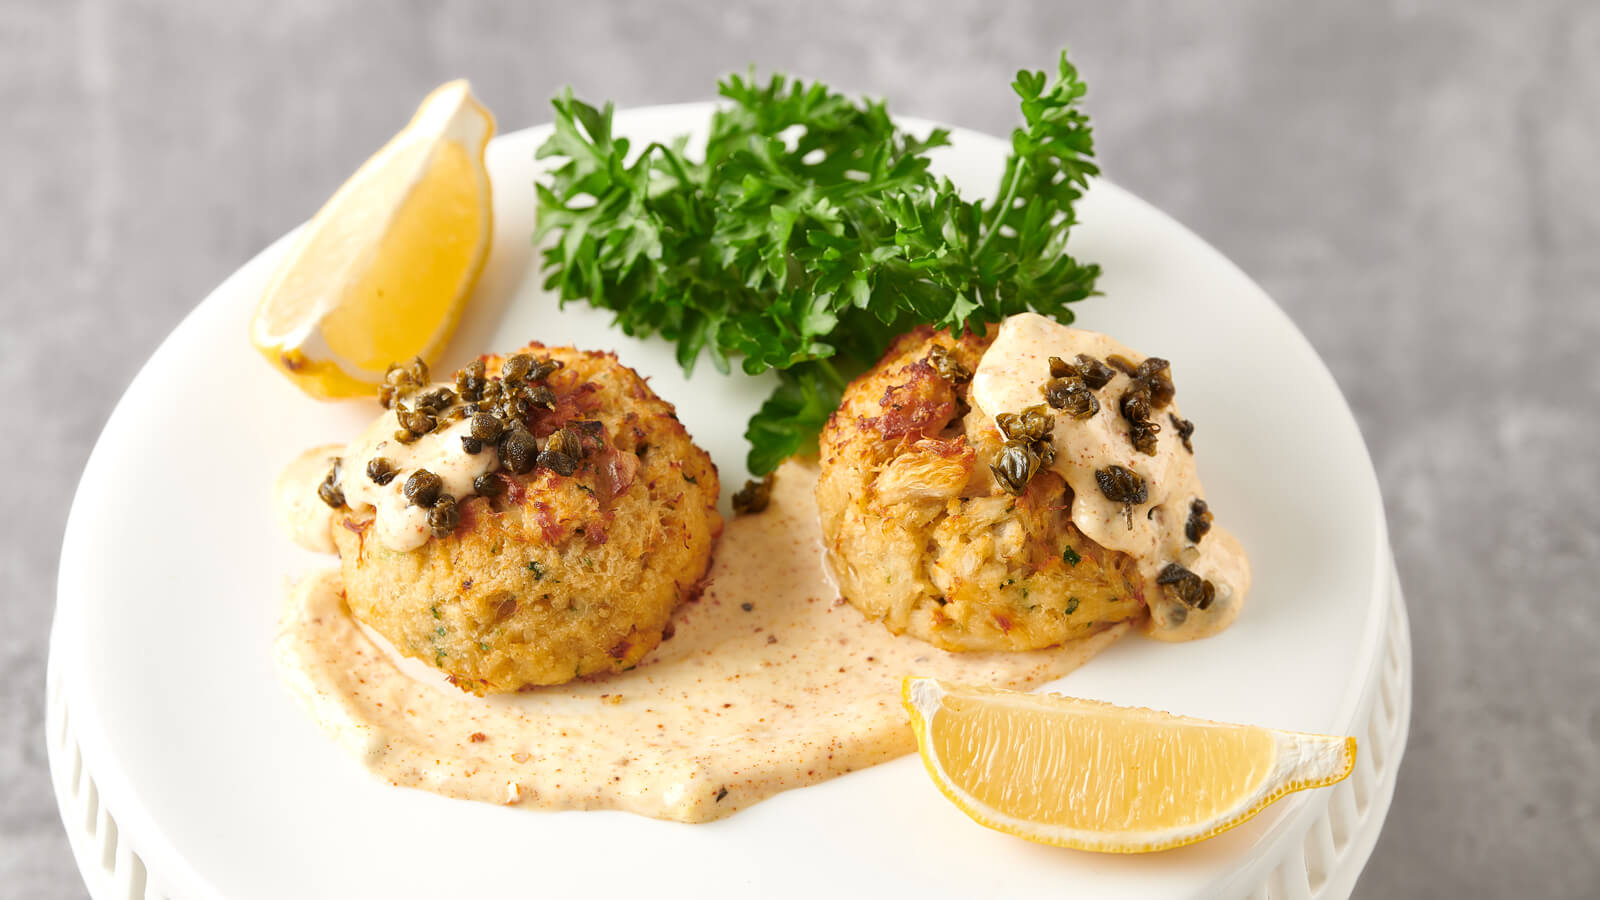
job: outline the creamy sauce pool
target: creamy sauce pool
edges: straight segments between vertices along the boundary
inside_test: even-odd
[[[1154,457],[1133,449],[1127,421],[1119,414],[1117,402],[1132,380],[1120,370],[1097,394],[1102,408],[1086,421],[1056,414],[1052,439],[1057,453],[1052,467],[1073,490],[1072,521],[1084,534],[1102,546],[1133,555],[1146,582],[1145,595],[1150,605],[1149,635],[1173,642],[1210,636],[1226,628],[1236,618],[1252,579],[1247,559],[1236,538],[1215,523],[1196,545],[1184,533],[1192,501],[1205,498],[1192,453],[1185,448],[1167,414],[1182,418],[1175,401],[1157,415],[1161,425]],[[1050,380],[1049,356],[1071,360],[1081,352],[1100,360],[1119,354],[1137,365],[1147,358],[1104,334],[1069,328],[1038,314],[1026,313],[1006,318],[973,375],[971,393],[974,405],[991,417],[1044,403],[1040,387]],[[1216,596],[1208,610],[1192,609],[1168,597],[1155,580],[1166,564],[1175,562],[1215,584]],[[1130,517],[1122,504],[1103,496],[1094,473],[1116,464],[1141,475],[1148,489],[1148,502],[1135,506]]]
[[[392,652],[350,618],[336,570],[308,576],[290,592],[276,645],[283,672],[325,730],[367,768],[392,782],[459,798],[549,809],[618,809],[667,820],[702,822],[717,819],[785,790],[801,787],[914,752],[915,742],[900,701],[901,677],[913,673],[972,684],[1025,689],[1059,678],[1123,635],[1122,624],[1061,648],[1023,653],[949,653],[912,638],[896,637],[840,600],[823,575],[820,532],[813,497],[816,468],[792,462],[781,468],[768,510],[731,521],[723,533],[704,595],[677,610],[673,637],[631,672],[519,694],[476,699],[445,683],[437,673]],[[325,467],[306,485],[312,492]]]

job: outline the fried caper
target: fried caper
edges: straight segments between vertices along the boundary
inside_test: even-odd
[[[1132,377],[1136,374],[1137,369],[1137,365],[1125,357],[1118,354],[1112,354],[1107,357],[1105,362],[1114,368]]]
[[[993,475],[1002,488],[1012,494],[1020,495],[1026,491],[1027,486],[1040,467],[1039,456],[1028,442],[1013,440],[1005,443],[991,468]]]
[[[1213,514],[1209,511],[1208,504],[1202,499],[1196,498],[1191,504],[1190,510],[1185,527],[1185,535],[1191,543],[1197,543],[1208,533],[1212,526]]]
[[[535,437],[524,428],[514,427],[503,436],[499,446],[500,457],[503,465],[514,474],[520,475],[525,474],[533,469],[537,462],[539,451]]]
[[[433,506],[441,494],[443,483],[439,476],[425,469],[418,469],[409,476],[402,488],[402,493],[411,505],[427,508]]]
[[[397,474],[392,464],[386,457],[372,457],[366,467],[366,474],[369,479],[380,486],[387,485]]]
[[[534,362],[532,357],[526,354],[516,354],[506,359],[501,370],[501,377],[508,382],[519,382],[525,380],[533,368]]]
[[[1155,456],[1157,452],[1157,435],[1161,429],[1159,425],[1147,420],[1129,422],[1129,438],[1135,450],[1149,456]]]
[[[429,434],[437,425],[437,419],[423,407],[408,407],[403,404],[396,406],[396,417],[401,427],[417,435]]]
[[[1174,414],[1169,413],[1169,418],[1182,444],[1187,451],[1193,454],[1193,448],[1191,440],[1195,427],[1192,421],[1180,418]]]
[[[539,466],[550,469],[563,476],[570,476],[577,470],[582,454],[582,445],[578,433],[570,427],[560,429],[550,436],[538,456],[537,462]]]
[[[1075,365],[1055,356],[1050,356],[1048,360],[1049,371],[1052,378],[1059,378],[1082,377]]]
[[[500,477],[493,473],[482,473],[475,477],[473,483],[473,489],[476,494],[488,497],[498,496],[506,490],[506,485]]]
[[[413,384],[420,388],[430,382],[430,372],[428,364],[419,356],[415,356],[405,367]]]
[[[1095,390],[1102,388],[1114,377],[1114,371],[1104,363],[1086,354],[1078,354],[1075,359],[1076,368],[1088,387]]]
[[[317,493],[319,498],[330,507],[336,509],[344,507],[345,503],[344,496],[339,488],[327,482],[318,485]]]
[[[769,472],[761,481],[748,480],[742,488],[732,496],[732,506],[735,512],[740,515],[762,512],[769,506],[775,476]]]
[[[1149,386],[1144,381],[1136,380],[1131,382],[1119,401],[1119,408],[1123,417],[1130,422],[1136,422],[1148,420],[1150,415],[1152,402]]]
[[[952,355],[947,348],[941,345],[935,344],[929,351],[928,361],[941,378],[954,383],[964,383],[970,381],[972,377],[972,372]]]
[[[1110,501],[1134,505],[1146,503],[1148,496],[1148,491],[1144,479],[1136,473],[1119,465],[1113,465],[1095,471],[1096,482],[1102,494]]]
[[[542,385],[535,385],[527,389],[524,395],[528,403],[535,407],[540,407],[546,410],[554,410],[556,405],[556,395],[549,387]]]
[[[456,390],[463,401],[474,402],[481,399],[483,389],[486,382],[485,375],[485,363],[480,359],[457,371],[455,378]]]
[[[1184,605],[1190,608],[1205,610],[1211,606],[1215,597],[1215,587],[1210,581],[1203,578],[1176,562],[1166,565],[1157,576],[1157,583]]]
[[[339,486],[341,467],[341,460],[336,459],[324,479],[319,485],[317,491],[318,497],[326,504],[335,509],[345,507],[345,498]]]
[[[1048,468],[1054,463],[1056,456],[1056,448],[1053,442],[1047,439],[1034,442],[1031,446],[1038,458],[1040,468]]]
[[[535,361],[526,377],[529,382],[542,382],[555,372],[563,367],[563,362],[546,357]]]
[[[1020,413],[1002,413],[995,418],[997,427],[1009,440],[1028,442],[1043,440],[1051,434],[1054,426],[1054,417],[1047,412],[1045,406],[1041,404],[1026,408]]]
[[[1071,418],[1081,420],[1092,418],[1100,409],[1100,402],[1089,389],[1081,376],[1072,375],[1054,378],[1044,386],[1043,391],[1048,405],[1067,414]]]
[[[457,395],[450,387],[439,387],[418,395],[414,403],[416,408],[429,411],[435,414],[448,409],[456,403]]]
[[[530,401],[525,386],[518,384],[508,387],[501,399],[494,405],[493,412],[505,422],[518,422],[525,423],[530,422],[534,407]]]
[[[469,455],[475,455],[481,452],[484,448],[484,441],[470,435],[461,435],[461,442],[463,451]]]
[[[498,440],[504,430],[504,423],[490,412],[479,412],[471,418],[470,433],[472,437],[480,441],[491,442]]]
[[[1138,366],[1135,377],[1148,385],[1153,409],[1158,410],[1163,409],[1170,404],[1175,395],[1175,387],[1171,377],[1169,361],[1151,356]]]
[[[448,494],[440,494],[430,509],[426,518],[430,530],[434,537],[441,538],[448,537],[454,531],[459,520],[459,512],[455,498]]]

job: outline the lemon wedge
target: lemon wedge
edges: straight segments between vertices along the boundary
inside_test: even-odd
[[[1180,717],[1162,712],[1053,695],[1040,695],[943,684],[929,677],[906,678],[902,691],[925,766],[939,789],[965,813],[985,826],[1040,843],[1108,853],[1140,853],[1173,848],[1206,839],[1242,823],[1287,793],[1337,783],[1352,772],[1356,749],[1355,738],[1305,734]]]
[[[267,285],[251,325],[251,342],[267,359],[310,395],[326,400],[365,394],[380,382],[389,363],[415,357],[434,358],[452,333],[486,259],[492,233],[491,188],[482,157],[495,128],[493,117],[474,97],[466,80],[441,85],[424,100],[408,125],[359,168],[305,227]]]

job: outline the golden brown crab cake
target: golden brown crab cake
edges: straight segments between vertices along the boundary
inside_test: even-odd
[[[821,436],[821,471],[816,493],[827,556],[843,596],[870,618],[881,620],[894,634],[906,633],[951,651],[1025,650],[1043,648],[1088,635],[1111,624],[1144,616],[1143,581],[1133,557],[1103,548],[1084,536],[1070,520],[1071,492],[1059,475],[1049,470],[1038,472],[1021,495],[1010,495],[997,484],[990,468],[1004,441],[991,419],[972,409],[967,382],[993,337],[968,333],[960,338],[925,328],[900,336],[877,365],[852,382]]]
[[[486,355],[482,378],[464,369],[453,388],[454,404],[430,411],[436,428],[406,442],[385,440],[392,428],[400,438],[431,387],[403,396],[364,440],[351,445],[338,470],[349,504],[333,527],[351,612],[402,651],[447,673],[455,685],[476,694],[506,692],[631,668],[660,643],[674,608],[697,593],[721,527],[718,475],[708,455],[693,443],[669,404],[658,397],[639,375],[609,354],[532,344],[521,353],[536,363],[515,392],[493,387],[506,360]],[[457,489],[454,505],[407,488],[430,463],[441,475],[441,495]],[[430,533],[411,541],[402,525],[408,514]],[[501,428],[480,428],[477,414],[495,412]],[[521,407],[511,392],[532,398]],[[375,456],[386,462],[369,469]]]

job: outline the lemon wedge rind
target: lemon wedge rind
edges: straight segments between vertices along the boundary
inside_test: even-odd
[[[1205,840],[1239,825],[1288,793],[1335,784],[1352,772],[1357,746],[1354,738],[1299,733],[1180,717],[1154,710],[1124,707],[1082,699],[945,685],[932,678],[907,677],[903,684],[903,699],[915,732],[925,769],[939,790],[969,817],[986,827],[1039,843],[1101,853],[1141,853],[1170,849]],[[1129,724],[1147,736],[1169,731],[1181,739],[1184,734],[1201,739],[1206,728],[1245,734],[1259,750],[1269,750],[1271,758],[1248,783],[1231,785],[1231,792],[1205,791],[1206,796],[1195,798],[1198,815],[1159,827],[1078,827],[1016,814],[974,795],[972,773],[949,771],[933,738],[948,697],[956,696],[977,704],[993,704],[1042,717],[1072,717],[1092,724],[1097,717],[1109,725]],[[1136,760],[1122,760],[1120,773],[1085,772],[1068,759],[1051,768],[1064,778],[1079,778],[1083,784],[1125,777],[1138,778],[1140,770],[1160,769]],[[1103,764],[1117,757],[1117,749],[1099,746],[1083,756],[1096,758]],[[1148,794],[1172,789],[1181,806],[1184,784],[1142,786]],[[1089,796],[1081,800],[1092,805],[1100,798]]]

